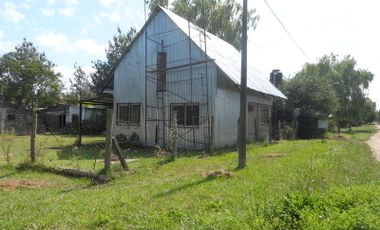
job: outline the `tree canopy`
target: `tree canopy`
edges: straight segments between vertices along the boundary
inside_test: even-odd
[[[307,63],[300,72],[299,72],[291,79],[286,82],[283,89],[288,98],[288,103],[287,110],[292,111],[297,107],[300,111],[300,117],[299,119],[301,132],[302,134],[302,127],[309,128],[309,132],[311,132],[310,128],[301,123],[304,122],[311,123],[310,119],[314,120],[319,119],[327,119],[328,115],[332,115],[339,129],[343,124],[349,127],[353,124],[358,125],[367,122],[375,121],[376,104],[369,99],[366,95],[366,90],[373,78],[373,74],[367,70],[357,69],[355,58],[346,55],[343,59],[339,60],[337,55],[331,54],[323,57],[316,63]],[[305,120],[305,117],[310,118]]]
[[[89,77],[82,68],[82,67],[76,64],[74,64],[75,71],[71,80],[70,78],[71,88],[70,86],[70,91],[64,95],[64,99],[69,103],[77,103],[81,100],[95,96],[91,89],[91,85],[89,81]]]
[[[54,72],[54,64],[46,58],[45,53],[39,53],[36,47],[25,39],[20,45],[16,46],[14,51],[4,54],[0,59],[0,74],[1,78],[0,82],[3,86],[5,100],[14,102],[27,108],[31,108],[35,106],[39,106],[43,107],[58,103],[63,85],[60,79],[62,74]]]
[[[175,13],[183,17],[192,22],[196,25],[212,33],[233,45],[240,51],[242,31],[242,5],[232,0],[174,0],[170,9]],[[260,17],[257,15],[255,10],[250,10],[248,13],[248,27],[255,28]],[[158,5],[169,8],[167,0],[151,0],[149,6],[151,11]]]
[[[123,56],[136,35],[136,29],[132,26],[127,33],[123,33],[120,28],[117,28],[117,34],[113,36],[112,40],[108,42],[108,47],[105,52],[106,52],[106,61],[99,60],[93,61],[93,67],[96,71],[90,75],[92,84],[92,90],[98,93],[104,87],[105,81],[109,78],[116,67],[120,60]]]

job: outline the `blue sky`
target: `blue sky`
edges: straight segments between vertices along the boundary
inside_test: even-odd
[[[350,54],[356,59],[359,68],[368,69],[376,75],[367,94],[375,101],[380,110],[380,58],[378,54],[380,50],[380,33],[378,29],[380,2],[372,0],[320,0],[316,1],[294,0],[267,0],[299,45],[304,50],[304,54],[298,49],[272,14],[263,0],[249,0],[249,9],[255,8],[260,16],[260,20],[255,31],[249,31],[248,52],[249,61],[255,65],[258,74],[268,77],[272,69],[281,69],[285,76],[290,77],[300,70],[306,62],[314,62],[323,55],[333,53],[343,56]],[[74,63],[81,65],[88,73],[92,71],[91,61],[98,59],[104,59],[105,51],[108,42],[116,32],[118,25],[125,33],[133,25],[139,30],[144,22],[144,0],[12,0],[1,0],[0,5],[0,55],[10,51],[25,38],[35,44],[41,52],[45,52],[48,58],[57,65],[56,70],[63,74],[66,85],[74,70]]]
[[[138,0],[130,1],[112,1],[102,0],[98,1],[60,0],[50,0],[46,1],[34,0],[26,0],[22,1],[0,1],[0,15],[1,19],[0,34],[0,55],[12,50],[16,45],[21,43],[23,38],[33,42],[38,48],[40,52],[45,52],[48,58],[57,64],[57,71],[62,72],[65,76],[65,82],[72,74],[73,70],[73,66],[75,62],[84,67],[87,72],[91,72],[91,60],[104,59],[105,55],[105,50],[108,42],[116,32],[118,26],[124,31],[128,31],[131,25],[140,28],[144,21],[144,7],[143,2]]]

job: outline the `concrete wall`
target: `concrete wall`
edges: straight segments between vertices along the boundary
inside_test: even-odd
[[[30,126],[31,120],[31,112],[26,110],[8,107],[0,107],[0,133],[3,134],[9,134],[24,135],[28,134]]]

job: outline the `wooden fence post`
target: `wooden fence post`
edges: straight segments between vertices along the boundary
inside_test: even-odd
[[[34,163],[35,163],[36,159],[36,141],[37,123],[37,114],[35,109],[33,109],[32,112],[32,116],[31,133],[30,151],[31,162]]]
[[[113,117],[113,110],[111,109],[107,109],[107,113],[106,130],[106,147],[105,158],[104,163],[105,161],[104,167],[105,173],[108,174],[110,173],[111,165],[112,144],[112,135]]]

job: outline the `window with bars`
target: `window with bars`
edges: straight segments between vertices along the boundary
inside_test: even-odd
[[[141,105],[137,103],[120,103],[118,104],[117,105],[117,114],[116,123],[122,125],[140,125],[140,109]]]
[[[199,105],[197,104],[173,104],[172,107],[172,111],[176,111],[177,113],[177,125],[182,126],[199,126]]]

